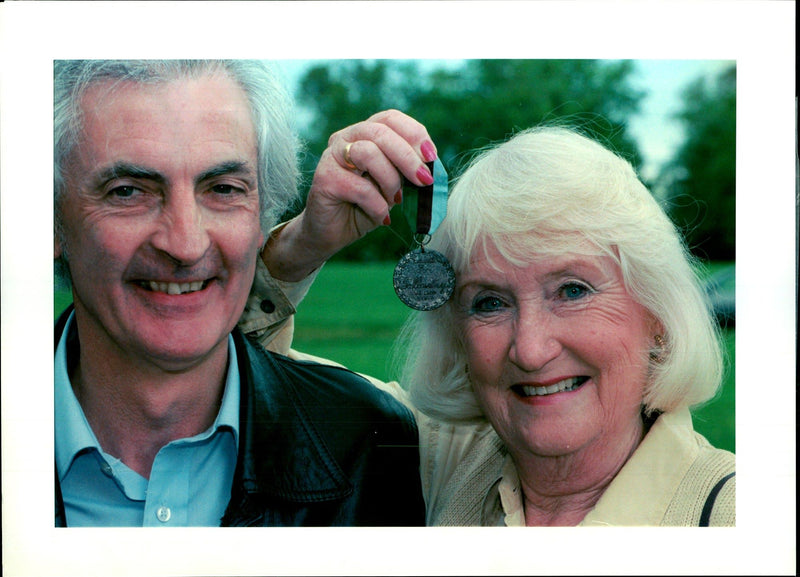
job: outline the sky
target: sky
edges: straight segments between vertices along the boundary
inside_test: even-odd
[[[701,76],[712,78],[718,73],[732,64],[730,60],[685,59],[681,60],[659,59],[636,59],[636,71],[632,80],[634,87],[646,90],[646,95],[642,101],[640,113],[630,118],[630,131],[639,144],[643,159],[640,171],[645,180],[652,180],[666,161],[670,160],[675,150],[682,142],[684,135],[683,127],[673,118],[680,108],[680,94],[686,86]],[[320,59],[309,60],[294,59],[276,61],[296,100],[299,81],[308,69],[315,64],[327,62]],[[424,59],[418,61],[432,68],[460,65],[461,60]],[[302,119],[303,111],[298,109],[298,114]]]

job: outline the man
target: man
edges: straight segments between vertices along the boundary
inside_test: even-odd
[[[353,373],[340,368],[296,361],[262,350],[235,328],[254,280],[265,285],[260,317],[246,327],[266,343],[294,310],[258,257],[267,234],[296,196],[296,150],[289,124],[289,101],[264,63],[237,61],[62,61],[55,64],[55,255],[58,269],[71,281],[74,305],[57,322],[55,339],[56,521],[57,526],[368,525],[422,525],[424,514],[418,474],[417,431],[409,411]],[[424,184],[415,172],[425,159],[408,153],[418,149],[427,136],[416,127],[404,138],[390,128],[371,132],[375,144],[363,157],[376,176],[370,180],[354,174],[352,159],[325,155],[315,176],[313,200],[306,210],[319,216],[336,207],[324,199],[359,195],[360,180],[382,188],[382,201],[352,221],[376,223],[390,207],[401,178],[395,167]],[[281,272],[288,282],[306,278],[320,262],[283,261]],[[286,233],[285,243],[302,243],[303,217]],[[308,254],[328,256],[317,247]]]

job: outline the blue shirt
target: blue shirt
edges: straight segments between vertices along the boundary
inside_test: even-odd
[[[74,320],[74,311],[66,324],[55,354],[55,460],[64,501],[67,526],[218,526],[228,504],[236,465],[238,440],[240,385],[236,353],[232,336],[228,337],[229,363],[221,407],[214,424],[203,433],[190,438],[175,440],[161,449],[155,458],[149,480],[135,472],[118,459],[104,452],[97,440],[72,389],[67,368],[67,336]]]

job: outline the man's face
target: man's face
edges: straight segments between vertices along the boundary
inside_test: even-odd
[[[69,166],[62,211],[64,231],[63,243],[56,239],[55,256],[67,251],[81,343],[112,357],[172,370],[188,369],[222,348],[244,308],[254,274],[257,255],[264,239],[260,229],[255,133],[245,95],[235,82],[222,75],[210,75],[195,79],[183,79],[157,85],[122,83],[109,90],[111,84],[99,83],[90,88],[81,102],[85,118],[83,135]]]

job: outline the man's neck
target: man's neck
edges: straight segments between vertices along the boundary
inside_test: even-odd
[[[202,432],[212,425],[219,410],[226,380],[228,352],[225,340],[201,362],[183,371],[167,372],[148,365],[129,363],[112,355],[97,354],[97,348],[81,346],[80,361],[70,377],[73,389],[91,427],[104,451],[123,461],[131,469],[148,478],[157,453],[164,446],[173,440],[190,437]]]

